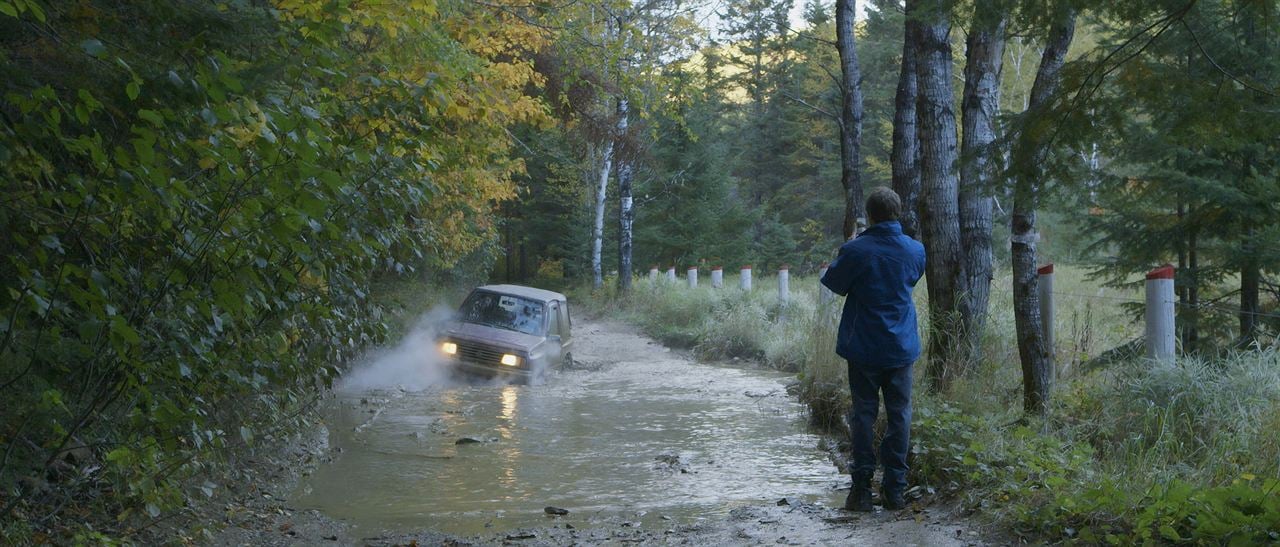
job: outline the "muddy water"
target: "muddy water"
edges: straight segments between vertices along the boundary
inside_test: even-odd
[[[718,517],[739,506],[786,497],[830,506],[839,504],[841,478],[805,428],[801,407],[784,393],[791,375],[693,362],[610,323],[576,325],[575,358],[588,368],[554,373],[543,386],[439,385],[416,391],[383,387],[339,394],[327,409],[332,459],[304,481],[294,498],[301,507],[316,509],[368,531],[430,529],[462,535],[549,524],[543,508],[552,505],[571,511],[556,521],[584,526],[621,520],[636,526],[667,526]],[[482,442],[457,444],[463,438]]]

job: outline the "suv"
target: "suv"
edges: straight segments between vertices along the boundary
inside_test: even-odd
[[[513,285],[487,285],[474,289],[460,307],[457,321],[449,326],[440,337],[437,346],[456,371],[489,378],[508,377],[526,383],[542,376],[550,366],[571,363],[571,320],[566,297],[559,293],[535,288]]]

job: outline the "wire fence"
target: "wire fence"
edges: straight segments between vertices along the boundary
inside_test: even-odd
[[[1243,311],[1239,308],[1202,302],[1197,304],[1175,301],[1174,304],[1184,309],[1191,309],[1196,311],[1213,310],[1239,315],[1243,314],[1261,318],[1280,319],[1280,313]],[[1064,296],[1089,299],[1116,301],[1134,304],[1145,304],[1145,300],[1125,297],[1102,295],[1091,295],[1053,291],[1054,296]]]

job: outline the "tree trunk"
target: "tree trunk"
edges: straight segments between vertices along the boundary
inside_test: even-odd
[[[617,176],[619,192],[619,256],[618,287],[621,292],[629,291],[632,283],[632,258],[634,213],[632,189],[633,171],[633,160],[624,145],[626,141],[628,128],[629,104],[625,97],[618,100],[617,113],[619,118],[617,124],[617,137],[619,144],[615,145],[619,152],[617,162]]]
[[[1040,182],[1043,172],[1041,165],[1048,154],[1044,128],[1044,111],[1058,86],[1060,71],[1073,36],[1075,13],[1069,9],[1054,27],[1045,48],[1032,90],[1028,109],[1024,116],[1027,127],[1019,137],[1014,157],[1018,165],[1014,193],[1011,242],[1015,322],[1024,383],[1024,409],[1027,413],[1044,414],[1050,393],[1053,376],[1053,358],[1046,347],[1039,309],[1035,221]]]
[[[916,25],[909,17],[905,22],[905,26],[900,75],[896,92],[891,154],[893,187],[902,200],[901,224],[905,234],[919,238],[919,220],[918,203],[920,190],[919,145],[916,122],[917,81],[916,72]]]
[[[1195,353],[1198,340],[1198,327],[1199,313],[1198,309],[1197,236],[1195,231],[1191,229],[1178,243],[1178,266],[1179,278],[1175,286],[1179,299],[1178,323],[1180,327],[1180,341],[1184,353]],[[1180,199],[1176,207],[1176,214],[1181,225],[1188,212],[1188,205]]]
[[[1246,231],[1246,238],[1243,251],[1246,258],[1240,272],[1240,305],[1239,316],[1240,338],[1238,343],[1242,348],[1253,342],[1257,334],[1258,322],[1258,315],[1261,311],[1260,302],[1260,286],[1261,274],[1256,255],[1257,250],[1253,246],[1253,229]]]
[[[509,221],[505,227],[505,240],[504,245],[505,249],[504,266],[505,282],[511,282],[513,275],[513,267],[514,247],[512,233],[512,227]]]
[[[908,18],[918,17],[917,48],[917,123],[921,154],[920,159],[922,202],[920,224],[922,239],[926,249],[930,328],[929,353],[926,373],[934,390],[944,390],[955,376],[954,363],[957,321],[956,316],[957,291],[961,277],[958,193],[956,124],[952,86],[952,54],[949,37],[950,19],[946,2],[939,0],[908,1]]]
[[[992,274],[993,191],[999,162],[993,143],[996,137],[994,123],[999,110],[1000,84],[1005,38],[1005,16],[988,0],[980,0],[975,5],[974,22],[967,41],[964,95],[962,100],[963,128],[959,196],[959,211],[962,254],[960,297],[958,312],[961,322],[961,349],[966,352],[961,361],[972,364],[979,359],[980,337],[987,314]]]
[[[1245,347],[1255,341],[1259,324],[1261,272],[1256,244],[1256,220],[1251,220],[1246,217],[1242,253],[1244,260],[1241,266],[1240,305],[1239,321],[1240,335],[1238,346]],[[1256,59],[1271,59],[1271,41],[1267,38],[1268,34],[1274,38],[1274,31],[1267,33],[1258,32],[1258,21],[1266,21],[1270,4],[1264,3],[1256,6],[1247,4],[1241,12],[1241,21],[1245,24],[1244,35],[1245,46],[1257,55]],[[1266,96],[1255,91],[1249,94],[1249,103],[1256,112],[1267,111],[1270,101]],[[1255,150],[1247,150],[1244,155],[1242,172],[1247,174],[1253,171],[1256,161]],[[1253,69],[1248,71],[1253,81],[1267,81],[1260,69],[1265,66],[1259,62],[1253,64]]]
[[[1187,280],[1187,308],[1190,312],[1188,321],[1184,321],[1185,326],[1184,349],[1189,352],[1195,351],[1198,345],[1198,328],[1200,316],[1199,293],[1198,248],[1198,230],[1192,230],[1188,236],[1188,266],[1183,278]]]
[[[854,0],[836,0],[836,23],[837,45],[840,58],[842,81],[842,104],[840,120],[842,183],[845,205],[842,229],[845,240],[853,236],[857,227],[857,220],[865,217],[862,185],[860,175],[860,152],[863,110],[860,71],[857,57],[854,30],[856,5]]]
[[[612,166],[614,145],[611,141],[605,144],[599,155],[598,178],[595,190],[595,213],[592,236],[592,257],[593,287],[599,289],[603,287],[602,254],[603,232],[607,183]]]

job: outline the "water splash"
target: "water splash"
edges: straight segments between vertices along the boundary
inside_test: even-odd
[[[399,343],[392,348],[378,350],[365,357],[338,381],[335,390],[341,393],[357,393],[380,389],[397,388],[406,391],[423,391],[432,387],[451,384],[450,366],[436,346],[438,335],[454,317],[456,312],[450,308],[438,305],[418,318],[415,324]]]

